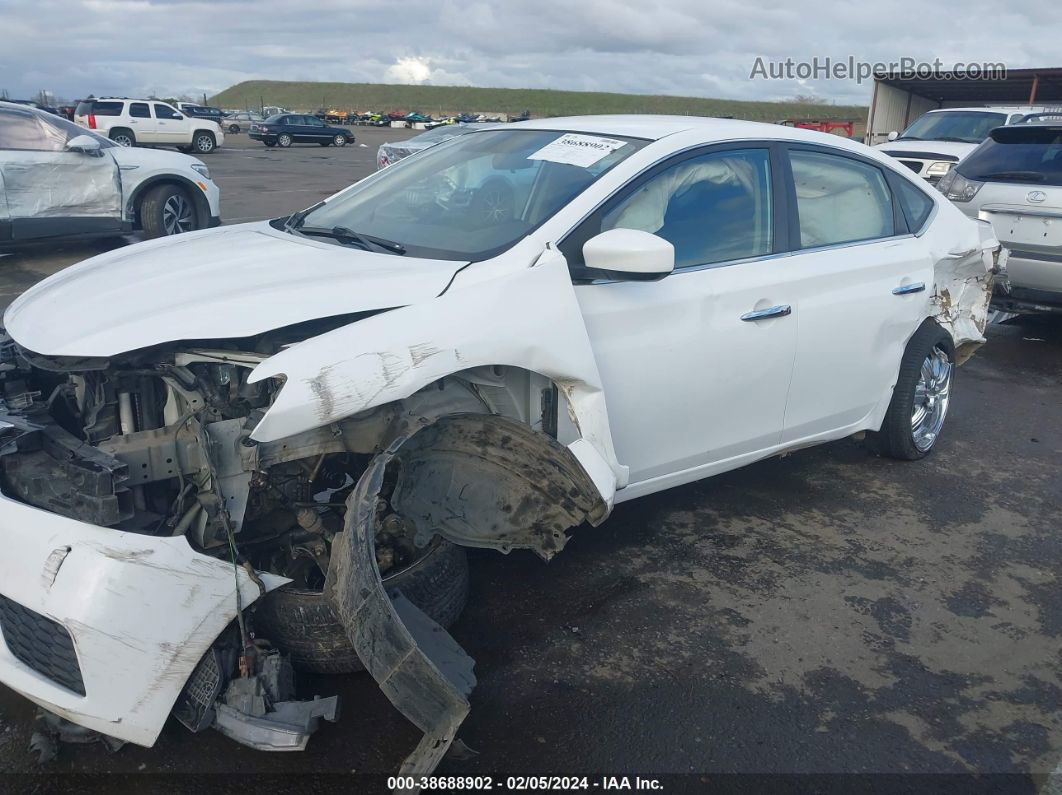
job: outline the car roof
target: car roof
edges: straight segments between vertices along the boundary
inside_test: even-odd
[[[612,115],[565,117],[526,121],[500,125],[497,129],[560,130],[581,133],[620,136],[656,140],[683,133],[693,133],[702,142],[750,139],[769,140],[803,141],[859,151],[865,154],[868,150],[861,142],[838,135],[770,123],[697,116],[632,115]]]
[[[9,110],[15,110],[26,113],[35,113],[47,115],[54,115],[32,105],[12,101],[0,100],[0,107]]]
[[[960,107],[938,108],[926,112],[929,113],[935,113],[961,111],[966,112],[972,112],[976,111],[985,112],[1007,112],[1011,113],[1020,112],[1028,113],[1040,110],[1044,110],[1044,106],[1018,105],[1012,105],[1008,106],[980,106]]]

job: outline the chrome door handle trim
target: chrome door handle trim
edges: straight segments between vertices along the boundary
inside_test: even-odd
[[[792,311],[790,305],[778,305],[761,310],[752,311],[744,314],[739,318],[743,321],[755,321],[763,319],[788,316]]]
[[[925,283],[921,282],[917,282],[897,287],[892,290],[892,294],[897,295],[905,295],[924,291],[926,288]]]

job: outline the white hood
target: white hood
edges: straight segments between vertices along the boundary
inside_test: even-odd
[[[412,304],[437,297],[464,263],[418,259],[364,251],[280,232],[263,222],[190,233],[128,246],[81,262],[40,282],[17,299],[4,314],[4,328],[20,346],[47,356],[106,357],[166,342],[187,339],[239,338],[318,318]]]
[[[948,141],[928,140],[898,140],[877,145],[874,148],[887,154],[900,153],[909,153],[913,156],[922,155],[921,159],[928,159],[926,155],[936,156],[955,157],[960,160],[976,148],[977,144]]]

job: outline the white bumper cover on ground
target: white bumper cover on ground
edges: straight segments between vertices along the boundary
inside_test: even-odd
[[[61,624],[71,635],[84,685],[84,697],[66,688],[19,660],[5,641],[0,640],[0,682],[50,711],[77,724],[129,742],[150,746],[155,742],[176,699],[198,661],[236,614],[236,574],[231,564],[194,552],[183,537],[153,537],[103,528],[55,515],[0,496],[0,595]],[[244,608],[259,598],[259,589],[241,568],[238,574]],[[262,574],[270,590],[286,580]]]

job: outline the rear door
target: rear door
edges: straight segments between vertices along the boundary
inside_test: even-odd
[[[130,102],[128,113],[128,122],[138,143],[154,143],[158,141],[158,128],[157,121],[152,114],[149,103],[145,102]]]
[[[122,197],[120,175],[116,161],[105,148],[92,155],[64,149],[70,136],[66,129],[49,123],[44,114],[6,109],[0,109],[0,181],[3,185],[8,227],[12,240],[23,240],[73,234],[119,232],[122,227]]]
[[[834,436],[843,428],[858,429],[889,397],[906,341],[927,314],[933,283],[933,263],[926,240],[910,232],[885,169],[872,161],[827,147],[788,146],[790,170],[791,240],[796,251],[781,264],[790,281],[796,340],[796,358],[786,411],[782,442],[787,444]]]

